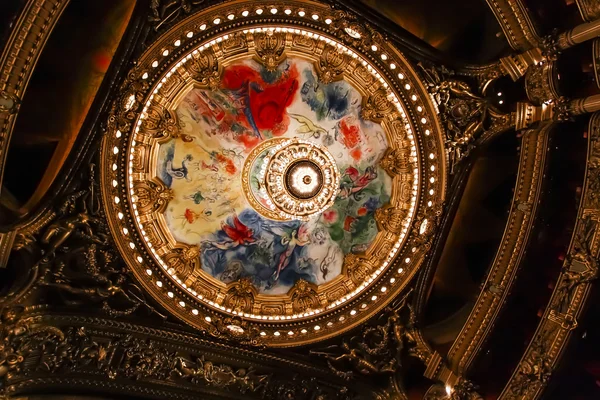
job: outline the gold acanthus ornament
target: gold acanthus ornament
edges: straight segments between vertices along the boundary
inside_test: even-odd
[[[381,159],[379,163],[380,167],[384,169],[391,177],[401,174],[406,174],[410,173],[413,168],[410,161],[410,155],[411,151],[409,147],[405,147],[397,149],[388,148],[388,149]]]
[[[139,212],[143,214],[150,213],[163,213],[168,204],[173,198],[173,194],[172,190],[163,184],[157,177],[152,180],[144,181],[138,181],[134,186],[134,191],[137,201]]]
[[[314,310],[320,307],[319,299],[316,291],[308,281],[301,279],[296,282],[296,283],[292,289],[292,308],[294,313],[304,313],[308,311]]]
[[[344,266],[347,270],[348,275],[355,285],[360,285],[370,275],[373,269],[373,266],[368,259],[357,255],[353,253],[350,253],[345,256],[344,262]]]
[[[285,33],[279,32],[268,31],[261,33],[255,33],[253,36],[253,41],[252,45],[255,47],[257,61],[261,63],[269,71],[275,71],[280,64],[285,60],[286,56],[284,51],[286,46],[286,37]]]
[[[402,230],[403,226],[403,222],[406,220],[407,212],[406,210],[394,207],[384,207],[376,210],[375,215],[375,219],[379,227],[384,230],[390,232],[394,234],[400,234]]]
[[[196,276],[200,273],[199,250],[198,246],[192,246],[181,244],[179,244],[164,257],[165,261],[169,268],[169,270],[175,273],[179,276],[184,276],[189,277],[194,275]]]
[[[257,292],[252,281],[248,278],[241,278],[233,284],[233,286],[228,290],[223,302],[224,306],[238,312],[243,312],[247,313],[252,312],[255,297]]]

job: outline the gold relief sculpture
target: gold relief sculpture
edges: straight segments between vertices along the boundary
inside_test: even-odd
[[[337,79],[341,78],[341,75],[345,70],[349,61],[349,57],[342,52],[332,46],[326,46],[317,65],[317,70],[319,81],[325,84],[331,83]]]
[[[339,10],[334,12],[334,21],[330,26],[337,36],[345,42],[355,46],[362,44],[370,45],[370,36],[366,27],[358,22],[354,17],[343,11]]]
[[[140,214],[155,213],[162,213],[173,198],[172,190],[164,185],[157,177],[152,180],[135,182],[134,186],[134,190],[138,203],[138,210]]]
[[[559,96],[557,91],[558,81],[558,73],[553,61],[549,61],[547,62],[533,65],[528,68],[525,78],[525,88],[529,99],[534,105],[539,106],[548,101],[558,100]]]
[[[353,72],[353,76],[358,80],[360,84],[368,88],[376,88],[380,86],[377,80],[370,72],[365,66],[359,65]]]
[[[169,272],[171,268],[179,276],[189,276],[201,268],[198,257],[199,253],[199,249],[197,246],[181,245],[181,244],[172,249],[164,258],[165,262],[169,268]]]
[[[161,87],[158,93],[160,96],[166,99],[170,99],[174,97],[177,93],[183,84],[183,80],[182,76],[178,73],[174,73],[171,78],[164,83]]]
[[[294,35],[292,38],[291,49],[302,52],[314,53],[317,54],[317,50],[320,46],[321,42],[317,42],[316,40],[304,35]]]
[[[275,71],[280,64],[285,60],[286,56],[285,52],[284,52],[286,44],[286,34],[281,32],[268,31],[263,33],[254,33],[253,38],[254,49],[256,53],[257,61],[264,65],[268,71]]]
[[[364,119],[369,120],[376,122],[380,122],[387,116],[389,117],[393,112],[394,107],[387,97],[388,96],[385,90],[380,89],[363,101],[364,101],[362,110],[361,115]]]
[[[148,156],[148,147],[139,145],[133,154],[132,163],[132,168],[135,173],[143,172],[146,164],[146,159]]]
[[[160,141],[178,137],[179,130],[175,114],[171,111],[158,104],[155,104],[148,108],[147,117],[142,124],[142,131],[146,134]]]
[[[400,234],[407,214],[406,210],[401,209],[394,207],[389,206],[387,207],[378,209],[375,213],[375,218],[381,230],[387,231],[396,234]]]
[[[227,308],[229,308],[234,311],[248,313],[252,311],[257,292],[251,280],[247,278],[241,278],[232,285],[227,292],[223,301],[223,305]]]
[[[285,309],[283,304],[276,305],[274,304],[262,304],[259,312],[263,315],[269,316],[280,315],[285,314]]]
[[[379,318],[376,325],[372,326],[368,325],[363,327],[357,335],[344,339],[340,345],[333,345],[320,349],[310,351],[311,354],[326,359],[330,369],[339,376],[347,379],[353,377],[357,374],[366,375],[392,374],[402,368],[403,360],[407,357],[414,357],[426,363],[427,358],[431,350],[425,347],[418,337],[414,311],[406,299],[410,292],[400,300],[395,308],[388,308]]]
[[[347,254],[344,260],[344,267],[346,268],[348,275],[355,285],[360,285],[371,274],[373,266],[371,265],[369,260],[365,258],[352,253]]]
[[[208,332],[212,335],[218,338],[234,340],[243,344],[256,346],[263,344],[257,327],[252,325],[246,320],[239,317],[219,317],[214,318],[211,322],[211,326]]]
[[[221,74],[220,65],[213,51],[206,51],[204,52],[192,53],[192,58],[189,63],[186,64],[186,69],[194,80],[207,87],[213,89],[219,86]]]
[[[403,173],[399,175],[398,183],[399,181],[399,200],[404,204],[409,203],[412,196],[413,186],[413,175],[407,173]]]
[[[403,147],[405,148],[393,149],[389,148],[381,159],[379,164],[389,175],[393,177],[400,174],[407,174],[412,172],[412,166],[410,160],[410,156],[411,150],[407,147]]]
[[[297,281],[293,288],[291,292],[292,306],[293,312],[301,314],[313,310],[318,309],[320,305],[317,293],[310,283],[302,279]]]
[[[223,54],[225,58],[234,56],[238,54],[246,53],[248,47],[245,34],[238,33],[236,34],[230,35],[230,37],[222,42],[221,47]]]
[[[209,301],[214,301],[217,297],[218,289],[213,287],[208,286],[203,280],[197,280],[189,283],[194,291],[200,295],[204,298]]]

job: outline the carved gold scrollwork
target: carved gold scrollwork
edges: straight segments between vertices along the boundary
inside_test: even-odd
[[[324,50],[318,64],[316,64],[318,77],[320,82],[327,84],[339,79],[346,68],[350,58],[344,53],[342,51],[331,46],[327,46]]]
[[[303,35],[294,35],[292,38],[292,49],[301,51],[306,52],[317,53],[317,48],[321,42],[318,43],[316,40]]]
[[[157,177],[152,180],[137,182],[134,186],[135,195],[137,196],[138,203],[138,210],[140,214],[144,214],[153,212],[162,213],[164,212],[168,204],[173,198],[172,190],[162,183]]]
[[[553,62],[548,62],[544,63],[540,63],[529,67],[525,77],[525,86],[528,98],[535,105],[541,106],[546,101],[558,99],[559,95],[556,88],[558,75]]]
[[[319,308],[320,304],[318,296],[316,291],[312,284],[302,279],[299,279],[291,290],[292,308],[294,313],[302,313]]]
[[[376,210],[375,214],[375,218],[377,223],[381,230],[388,231],[395,234],[400,234],[402,229],[402,224],[405,219],[408,211],[394,207],[384,207]]]
[[[366,120],[370,120],[374,122],[381,122],[385,116],[391,113],[394,109],[393,104],[388,100],[386,91],[382,89],[379,89],[365,100],[363,98],[363,104],[361,112],[361,116]]]
[[[372,266],[368,259],[364,258],[352,253],[350,253],[345,256],[344,262],[344,266],[347,270],[347,273],[350,278],[356,285],[360,285],[370,274],[372,270]]]
[[[221,47],[224,56],[227,57],[246,52],[248,46],[246,40],[246,35],[239,33],[230,35],[230,37],[222,42]]]
[[[411,150],[407,147],[396,149],[388,148],[379,163],[380,167],[384,169],[391,177],[401,174],[411,172],[410,157]]]
[[[200,269],[199,250],[197,246],[192,246],[181,244],[179,244],[164,257],[165,262],[172,271],[179,276],[191,276],[195,271],[199,271]]]
[[[285,51],[286,41],[286,37],[285,33],[279,32],[268,31],[263,33],[255,33],[253,37],[253,42],[256,54],[256,59],[269,71],[275,71],[280,64],[286,57]]]
[[[600,0],[576,0],[576,2],[582,17],[586,21],[594,21],[600,17]]]
[[[238,312],[243,312],[247,313],[252,312],[252,310],[257,292],[252,281],[248,278],[241,278],[232,285],[227,292],[224,299],[223,304],[225,307]]]
[[[336,36],[352,46],[359,46],[367,43],[370,39],[369,33],[364,25],[357,22],[355,18],[354,18],[344,11],[339,10],[334,13],[333,23],[331,24],[331,28],[336,34]]]
[[[154,104],[147,109],[147,116],[144,120],[141,127],[143,133],[151,135],[154,138],[159,140],[166,140],[180,136],[179,135],[179,130],[176,118],[175,113],[157,104]]]
[[[192,59],[185,65],[192,78],[204,86],[214,90],[218,88],[220,84],[221,71],[221,67],[215,55],[212,51],[206,51],[202,52],[192,53]]]

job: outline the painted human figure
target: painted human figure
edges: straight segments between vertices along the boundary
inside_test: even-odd
[[[289,264],[291,256],[296,248],[298,246],[302,247],[310,243],[310,239],[304,234],[302,234],[304,230],[300,227],[302,238],[299,237],[298,230],[293,230],[290,236],[281,236],[281,244],[285,246],[287,244],[287,248],[280,254],[277,269],[274,274],[274,280],[277,281],[279,277],[282,270],[286,268]]]

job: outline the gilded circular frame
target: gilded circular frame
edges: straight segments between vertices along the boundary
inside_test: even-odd
[[[400,293],[418,270],[430,246],[431,235],[435,230],[446,188],[446,163],[441,131],[435,108],[417,74],[407,59],[378,32],[347,13],[316,2],[292,2],[276,4],[259,1],[234,1],[205,9],[192,15],[163,34],[139,59],[121,88],[120,95],[113,106],[103,147],[102,178],[103,195],[110,227],[123,257],[147,292],[169,311],[191,325],[216,336],[279,347],[299,345],[325,339],[350,329],[381,309]],[[227,285],[203,275],[197,264],[198,248],[179,244],[160,226],[160,215],[170,200],[169,189],[151,175],[153,155],[161,142],[178,135],[173,108],[190,87],[210,88],[217,81],[224,64],[253,53],[256,60],[268,66],[289,55],[307,58],[314,62],[322,81],[345,78],[361,89],[363,116],[384,126],[390,147],[379,164],[394,179],[390,206],[377,210],[376,217],[380,233],[364,255],[348,255],[344,261],[343,273],[331,282],[318,287],[300,280],[287,294],[278,299],[263,297],[244,279]],[[180,278],[175,267],[182,269],[198,283],[194,287]],[[250,308],[230,308],[234,304],[251,304]],[[186,68],[189,61],[198,67]]]

